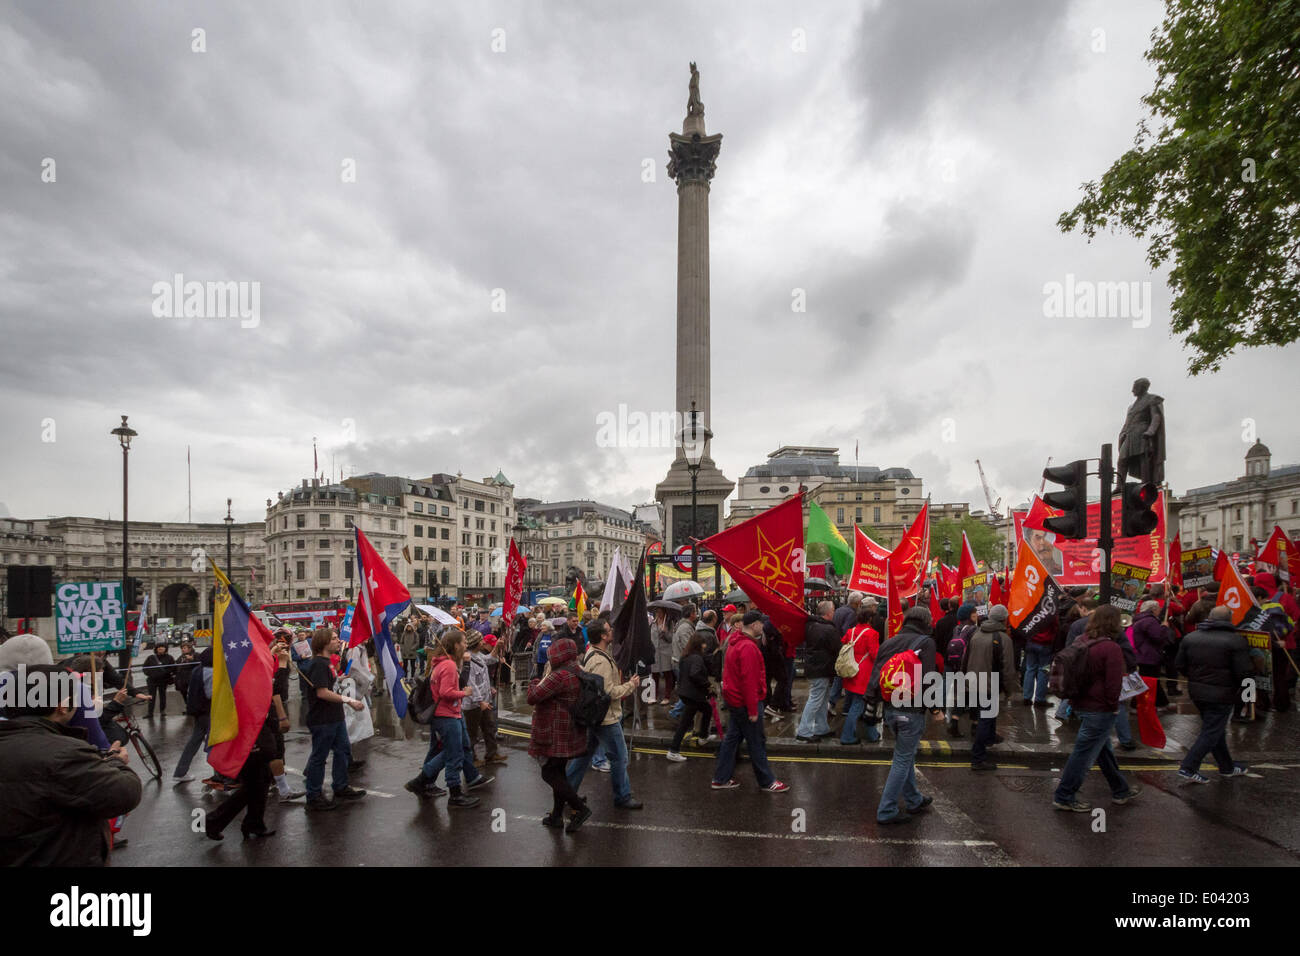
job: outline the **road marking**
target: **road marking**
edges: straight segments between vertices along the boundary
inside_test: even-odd
[[[957,832],[969,834],[972,838],[985,836],[984,832],[955,802],[950,799],[922,774],[917,772],[918,785],[922,782],[927,784],[926,788],[933,798],[933,808],[943,821]],[[1010,867],[1019,865],[993,840],[969,839],[965,844],[973,849],[983,865],[993,867]]]
[[[847,835],[825,835],[728,830],[709,828],[695,828],[642,824],[633,824],[594,821],[585,823],[583,827],[592,827],[643,832],[680,834],[694,836],[712,836],[729,838],[786,840],[874,845],[930,846],[935,847],[947,846],[977,849],[986,846],[997,846],[991,841],[919,839],[866,837]],[[541,822],[542,816],[515,815],[514,820]]]
[[[367,794],[390,799],[395,795],[369,788],[364,788]],[[285,769],[286,774],[291,773],[299,776],[303,776],[302,772],[286,765]]]

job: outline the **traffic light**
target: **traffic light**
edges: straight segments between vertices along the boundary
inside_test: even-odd
[[[1087,482],[1088,472],[1086,460],[1078,460],[1068,464],[1044,469],[1043,476],[1046,480],[1065,486],[1062,490],[1047,493],[1043,497],[1044,504],[1064,511],[1063,516],[1046,518],[1043,524],[1045,529],[1067,539],[1081,539],[1087,537]]]
[[[1149,535],[1157,527],[1158,517],[1154,510],[1158,495],[1158,487],[1153,483],[1134,482],[1126,482],[1121,491],[1121,537],[1137,537]]]
[[[125,608],[134,610],[142,602],[147,591],[147,586],[145,580],[135,577],[129,577],[124,580],[125,592],[123,596]]]

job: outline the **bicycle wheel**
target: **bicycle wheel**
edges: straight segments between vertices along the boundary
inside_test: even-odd
[[[142,763],[150,773],[154,779],[160,779],[162,772],[161,765],[150,743],[138,730],[131,733],[131,741]]]

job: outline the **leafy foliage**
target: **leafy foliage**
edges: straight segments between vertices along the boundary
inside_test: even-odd
[[[1134,147],[1118,159],[1100,179],[1083,185],[1084,199],[1057,220],[1062,231],[1081,230],[1091,241],[1099,229],[1122,230],[1148,240],[1147,259],[1153,270],[1174,259],[1168,279],[1172,291],[1171,328],[1191,350],[1190,373],[1214,371],[1235,348],[1288,344],[1300,336],[1300,32],[1300,0],[1167,0],[1165,17],[1146,55],[1158,70],[1155,88],[1142,100],[1151,116],[1139,122]]]

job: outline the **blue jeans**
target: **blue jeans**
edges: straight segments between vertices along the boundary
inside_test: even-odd
[[[675,720],[679,718],[684,708],[684,704],[682,700],[679,696],[677,701],[671,706],[668,713],[669,717]],[[672,666],[672,671],[675,683],[680,679],[680,665],[675,662]]]
[[[210,720],[210,714],[203,714],[195,717],[195,723],[190,736],[184,748],[180,759],[174,772],[174,777],[179,778],[187,775],[193,759],[209,734]]]
[[[598,740],[595,745],[594,749],[592,749],[589,742],[590,757],[589,762],[594,767],[608,763],[608,757],[604,743]]]
[[[443,770],[446,762],[445,749],[440,748],[440,737],[431,724],[429,748],[422,767],[422,775],[431,783],[435,783],[438,776]]]
[[[322,797],[326,759],[333,752],[332,773],[332,787],[335,792],[348,788],[348,769],[352,758],[345,722],[339,721],[333,723],[309,727],[312,740],[312,750],[305,769],[306,789],[308,800]]]
[[[1121,744],[1127,744],[1133,741],[1130,725],[1129,701],[1120,701],[1117,711],[1115,725],[1116,737]]]
[[[914,809],[921,804],[923,797],[916,786],[915,773],[915,757],[919,742],[925,730],[926,712],[900,710],[886,704],[884,710],[884,722],[896,736],[892,762],[877,811],[877,821],[892,820],[901,814],[900,797],[908,809]]]
[[[796,731],[797,736],[813,738],[830,732],[827,716],[827,698],[831,682],[831,678],[814,678],[809,680],[809,696]]]
[[[846,692],[847,706],[845,721],[840,739],[842,743],[850,744],[858,742],[856,730],[858,721],[864,713],[866,708],[866,701],[863,695],[850,692]],[[866,728],[865,736],[868,741],[874,742],[880,740],[880,735],[873,723]]]
[[[1026,701],[1033,699],[1040,702],[1045,702],[1047,698],[1049,673],[1053,652],[1051,645],[1038,643],[1031,640],[1025,647],[1025,669],[1023,685],[1023,694]]]
[[[840,699],[844,696],[843,680],[840,676],[836,675],[833,679],[828,700],[828,703],[831,708],[835,707]]]
[[[760,787],[767,787],[776,779],[768,764],[766,753],[761,700],[759,706],[760,715],[758,721],[751,721],[745,709],[728,705],[728,719],[726,733],[717,756],[713,779],[714,783],[724,783],[731,780],[742,736],[747,746],[755,776]]]
[[[463,769],[467,783],[472,783],[479,779],[480,774],[467,757],[473,751],[463,717],[438,717],[434,716],[433,725],[443,743],[444,770],[447,789],[454,789],[460,787],[460,775]]]
[[[1226,740],[1226,733],[1230,716],[1233,710],[1233,704],[1212,704],[1195,702],[1201,715],[1202,723],[1200,734],[1189,749],[1179,769],[1189,773],[1197,772],[1206,754],[1212,753],[1221,772],[1232,772],[1234,765]]]
[[[1099,766],[1114,796],[1122,796],[1129,792],[1129,785],[1120,771],[1110,743],[1110,735],[1117,715],[1112,712],[1097,712],[1075,711],[1081,723],[1073,750],[1065,765],[1055,796],[1056,801],[1069,803],[1074,799],[1082,784],[1088,770],[1095,764]]]
[[[631,798],[630,782],[627,771],[628,754],[621,724],[616,723],[588,729],[588,752],[599,747],[610,762],[610,776],[615,806],[625,803]],[[579,788],[592,761],[590,757],[583,755],[570,760],[566,769],[566,777],[569,784],[576,792]]]

